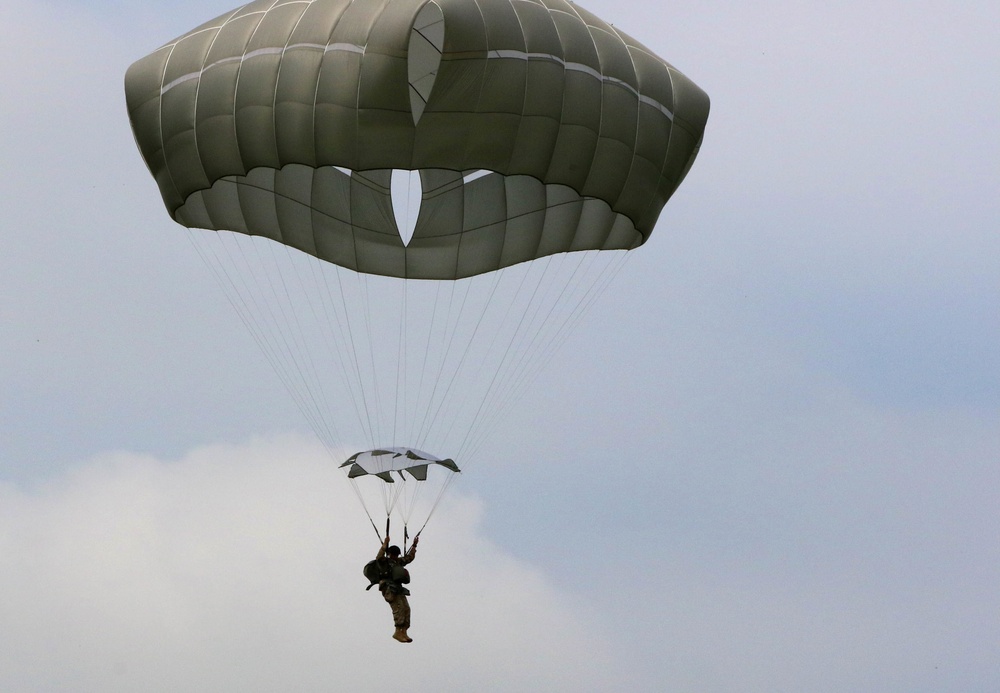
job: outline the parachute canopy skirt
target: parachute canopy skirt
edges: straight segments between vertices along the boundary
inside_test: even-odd
[[[134,136],[171,216],[183,226],[264,236],[332,263],[364,273],[419,279],[460,279],[562,252],[634,248],[645,242],[667,200],[682,181],[698,152],[710,106],[706,94],[677,70],[629,36],[571,2],[553,0],[257,0],[206,23],[131,65],[124,82]],[[404,242],[392,209],[392,170],[420,171],[421,202],[412,236]]]

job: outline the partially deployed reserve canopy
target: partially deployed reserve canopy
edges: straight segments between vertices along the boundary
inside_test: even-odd
[[[458,279],[566,251],[636,248],[648,238],[664,205],[681,182],[698,152],[709,110],[709,97],[686,77],[629,36],[575,4],[560,0],[257,0],[202,25],[131,65],[124,83],[136,143],[156,180],[170,216],[185,226],[265,236],[335,264],[365,273],[424,279]],[[422,199],[411,239],[404,243],[393,214],[390,186],[393,169],[420,171]]]
[[[396,472],[399,477],[405,480],[404,471],[417,481],[426,481],[428,465],[437,465],[456,473],[460,471],[456,463],[450,459],[441,459],[421,451],[403,447],[397,447],[365,451],[354,454],[340,466],[349,467],[348,478],[354,478],[366,475],[374,475],[388,483],[395,483],[391,472]]]

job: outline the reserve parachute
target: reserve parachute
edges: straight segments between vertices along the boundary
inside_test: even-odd
[[[463,464],[483,454],[492,432],[624,262],[625,254],[648,240],[663,207],[687,173],[699,150],[709,109],[709,98],[693,82],[634,39],[579,6],[563,0],[259,0],[207,22],[132,64],[125,77],[126,102],[135,139],[171,217],[184,227],[311,425],[339,463],[355,450],[428,449]],[[411,474],[393,482],[423,483]]]

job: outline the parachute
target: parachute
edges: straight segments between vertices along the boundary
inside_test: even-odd
[[[663,207],[686,175],[700,148],[709,109],[709,98],[693,82],[626,33],[567,0],[256,0],[199,26],[134,63],[125,76],[126,102],[135,139],[171,217],[185,228],[317,434],[339,461],[346,449],[430,448],[468,463],[624,262],[625,253],[648,240]]]

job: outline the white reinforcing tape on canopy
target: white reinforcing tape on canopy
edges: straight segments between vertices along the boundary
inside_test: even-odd
[[[341,43],[335,43],[327,45],[312,43],[299,43],[283,47],[260,48],[240,56],[234,56],[221,59],[207,65],[203,69],[185,74],[162,86],[160,92],[161,96],[182,83],[199,78],[203,73],[220,66],[235,62],[241,63],[256,57],[271,55],[280,55],[293,50],[310,50],[321,51],[325,54],[332,52],[344,52],[364,55],[365,47],[357,44]]]
[[[634,94],[640,102],[655,108],[664,114],[669,120],[673,121],[674,114],[667,106],[648,96],[643,95],[634,87],[623,80],[602,74],[590,66],[581,63],[567,62],[555,54],[539,53],[531,53],[513,50],[492,50],[487,53],[487,59],[543,60],[553,62],[562,66],[565,70],[586,74],[605,83],[612,84],[623,88]],[[199,78],[201,74],[219,66],[235,62],[241,62],[265,55],[280,55],[293,50],[317,50],[325,53],[336,52],[346,52],[364,55],[366,46],[347,43],[335,43],[327,45],[312,43],[299,43],[283,47],[261,48],[242,55],[224,58],[207,65],[201,70],[185,74],[162,86],[160,92],[161,96],[182,83]]]
[[[633,93],[641,102],[651,106],[662,112],[669,120],[673,121],[673,112],[666,106],[653,98],[640,94],[637,89],[623,80],[614,77],[603,75],[598,71],[584,63],[568,62],[553,54],[541,53],[530,53],[513,50],[494,50],[488,52],[487,57],[495,59],[538,60],[550,61],[563,66],[565,70],[583,73],[588,75],[605,83],[612,84],[619,86]]]

